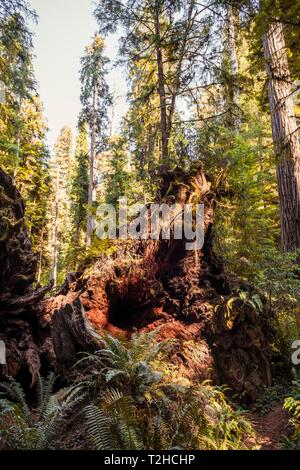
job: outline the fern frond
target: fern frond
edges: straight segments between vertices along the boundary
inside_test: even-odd
[[[103,412],[100,408],[94,405],[89,405],[85,408],[85,412],[89,436],[94,444],[96,450],[106,450],[115,449],[115,444],[114,440],[110,431],[110,423],[109,419]]]
[[[47,408],[53,392],[53,389],[56,378],[54,373],[50,372],[46,380],[42,379],[38,381],[39,396],[39,400],[38,413],[40,417],[43,417],[47,411]]]
[[[28,406],[26,401],[26,397],[24,392],[20,384],[13,378],[9,377],[7,382],[0,383],[0,389],[13,401],[19,404],[23,417],[29,425],[32,423],[31,414]]]

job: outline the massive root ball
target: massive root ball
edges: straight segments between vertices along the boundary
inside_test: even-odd
[[[179,365],[182,375],[195,381],[210,379],[219,384],[225,383],[233,390],[253,399],[257,397],[264,386],[269,385],[271,379],[267,340],[268,324],[263,311],[258,315],[251,306],[237,297],[235,310],[229,320],[226,308],[227,302],[234,297],[224,272],[222,262],[214,253],[212,239],[215,205],[215,196],[202,170],[198,168],[194,174],[185,175],[179,171],[166,174],[162,192],[180,204],[195,200],[205,204],[205,241],[202,250],[189,251],[185,249],[186,240],[161,240],[131,241],[116,243],[116,252],[111,256],[102,255],[94,265],[72,276],[66,284],[61,295],[46,302],[45,307],[46,316],[51,323],[52,333],[58,369],[65,373],[77,359],[76,352],[96,349],[100,333],[105,330],[114,335],[129,338],[133,331],[140,330],[146,331],[159,327],[158,339],[177,338],[170,360]]]

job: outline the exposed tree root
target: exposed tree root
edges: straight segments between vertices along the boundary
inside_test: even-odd
[[[202,170],[198,168],[193,174],[186,175],[179,170],[166,174],[162,192],[167,195],[164,200],[168,202],[175,201],[181,204],[188,202],[193,198],[205,204],[205,243],[202,250],[186,251],[185,246],[186,240],[151,240],[120,243],[114,256],[103,256],[91,267],[73,276],[61,295],[45,302],[45,320],[51,322],[57,367],[62,371],[76,361],[76,353],[85,349],[97,348],[97,337],[104,329],[112,334],[128,338],[134,330],[149,330],[160,326],[159,338],[177,338],[178,346],[173,351],[171,360],[181,366],[182,374],[194,380],[212,379],[216,383],[224,383],[243,396],[254,399],[258,396],[262,388],[270,384],[271,378],[268,350],[268,322],[263,312],[258,316],[251,306],[237,299],[232,317],[228,322],[226,306],[228,299],[232,297],[231,288],[224,274],[222,263],[214,254],[212,246],[212,228],[214,220],[215,196]]]

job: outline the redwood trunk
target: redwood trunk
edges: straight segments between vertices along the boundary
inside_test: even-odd
[[[300,247],[300,151],[297,126],[292,96],[292,87],[287,56],[283,27],[282,23],[279,21],[270,25],[268,32],[264,35],[263,40],[264,53],[268,82],[268,92],[272,124],[272,131],[274,147],[277,163],[277,176],[280,205],[281,235],[281,243],[283,252],[292,252],[296,250]]]
[[[53,250],[52,271],[52,275],[53,285],[56,286],[57,284],[57,271],[58,249],[58,239],[59,217],[59,174],[57,174],[56,188],[55,209],[54,235],[53,240]]]
[[[160,102],[161,131],[162,145],[162,161],[165,162],[168,157],[168,137],[167,114],[167,108],[165,88],[164,68],[163,63],[163,59],[161,47],[161,35],[159,17],[159,8],[157,4],[156,6],[154,16],[155,31],[156,39],[156,57],[157,61],[158,83],[158,90]]]
[[[91,141],[90,164],[89,180],[88,201],[88,207],[87,230],[87,236],[86,241],[87,247],[90,247],[92,242],[93,224],[93,215],[91,211],[93,203],[94,179],[95,152],[95,145],[96,129],[95,131],[96,123],[96,91],[94,88],[93,95],[93,108],[92,112],[93,114],[92,118],[91,137]]]
[[[238,129],[240,125],[240,120],[237,114],[238,114],[239,88],[237,82],[238,75],[239,71],[239,67],[237,45],[237,35],[238,17],[238,13],[233,6],[232,2],[229,2],[227,9],[227,26],[228,42],[230,65],[230,69],[231,79],[228,88],[230,112],[230,123],[235,130],[239,130]]]

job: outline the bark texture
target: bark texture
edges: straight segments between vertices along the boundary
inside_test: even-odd
[[[224,274],[222,262],[213,251],[212,236],[215,208],[215,195],[201,168],[187,175],[180,169],[167,173],[162,184],[162,193],[166,195],[162,202],[177,202],[181,204],[195,200],[205,203],[205,243],[201,250],[189,251],[185,249],[186,240],[150,240],[121,242],[113,256],[101,256],[95,264],[70,277],[60,296],[49,300],[45,303],[46,316],[52,324],[52,333],[58,369],[63,370],[66,362],[70,365],[77,360],[76,353],[81,350],[97,348],[97,335],[104,331],[128,339],[134,330],[150,330],[159,327],[159,339],[176,337],[177,341],[169,360],[179,365],[182,375],[200,381],[210,378],[217,383],[226,383],[233,389],[253,399],[258,396],[263,387],[270,384],[271,378],[268,348],[268,326],[263,314],[259,315],[237,298],[235,312],[229,320],[226,315],[227,301],[234,295]]]
[[[0,299],[0,339],[4,341],[6,348],[6,365],[1,367],[0,374],[7,373],[13,376],[21,376],[33,384],[36,379],[36,375],[44,359],[50,362],[51,350],[51,342],[48,327],[41,322],[42,312],[40,302],[50,287],[34,289],[32,285],[34,281],[37,267],[37,256],[32,253],[31,244],[24,219],[24,204],[19,193],[13,184],[12,179],[0,167]]]
[[[91,247],[93,229],[94,225],[92,213],[90,211],[92,207],[93,203],[93,199],[94,185],[95,184],[94,177],[95,154],[96,150],[96,105],[97,91],[95,88],[93,91],[92,118],[91,133],[91,148],[90,153],[89,174],[89,178],[88,199],[88,203],[89,211],[88,209],[87,230],[87,247]]]
[[[298,137],[298,131],[293,102],[292,93],[292,87],[283,28],[283,24],[279,21],[270,25],[268,32],[263,38],[264,55],[268,80],[268,92],[272,123],[272,131],[275,153],[277,161],[277,177],[280,202],[281,234],[281,238],[282,248],[284,252],[290,252],[294,251],[300,247],[300,149]]]
[[[162,152],[162,162],[166,162],[168,155],[168,138],[167,115],[167,102],[166,98],[165,85],[164,68],[162,51],[161,46],[161,37],[159,11],[160,7],[158,2],[156,2],[154,12],[154,23],[156,39],[156,60],[157,64],[158,86],[158,91],[160,102],[160,114],[161,130]]]

